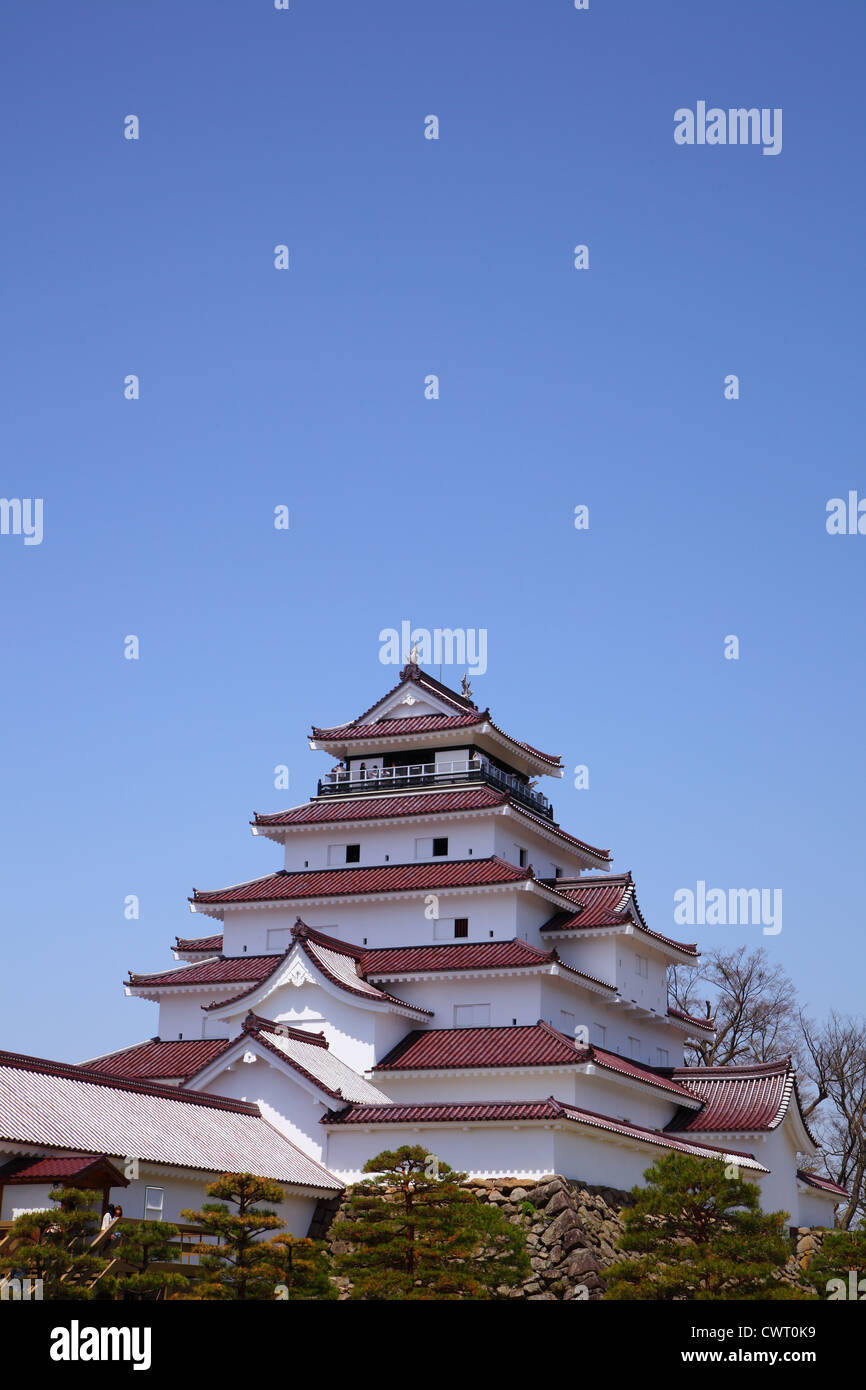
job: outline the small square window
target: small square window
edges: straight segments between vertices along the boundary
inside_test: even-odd
[[[360,860],[360,844],[350,844],[346,846],[346,863],[358,863]]]
[[[432,852],[433,857],[444,857],[448,855],[448,837],[433,837]]]
[[[144,1220],[162,1220],[164,1205],[164,1189],[153,1187],[146,1187],[145,1194]]]
[[[454,934],[455,938],[468,938],[468,918],[456,918],[454,922]]]

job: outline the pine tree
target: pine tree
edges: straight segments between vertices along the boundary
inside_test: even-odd
[[[758,1186],[731,1175],[724,1161],[671,1153],[644,1172],[647,1187],[633,1189],[634,1205],[624,1212],[625,1231],[618,1248],[640,1258],[627,1258],[608,1268],[606,1300],[788,1300],[814,1297],[803,1279],[798,1287],[780,1279],[781,1270],[791,1253],[786,1231],[787,1212],[761,1213]]]
[[[85,1301],[96,1297],[93,1286],[108,1262],[90,1248],[99,1231],[99,1219],[92,1205],[98,1195],[91,1190],[57,1187],[49,1194],[57,1209],[24,1213],[13,1222],[7,1246],[0,1254],[0,1278],[16,1277],[42,1281],[42,1296],[44,1300]]]
[[[345,1219],[332,1228],[332,1234],[350,1247],[337,1258],[337,1270],[351,1281],[350,1298],[370,1300],[484,1300],[507,1295],[530,1271],[523,1232],[494,1207],[481,1202],[460,1183],[466,1178],[418,1146],[404,1146],[394,1151],[384,1151],[366,1163],[363,1171],[374,1175],[371,1181],[356,1185],[349,1193]]]
[[[274,1299],[272,1256],[259,1236],[283,1227],[285,1223],[274,1211],[258,1206],[263,1202],[279,1204],[285,1199],[283,1189],[275,1182],[248,1174],[223,1176],[206,1188],[207,1195],[220,1200],[204,1204],[201,1211],[183,1210],[180,1215],[186,1220],[201,1227],[203,1234],[220,1239],[218,1247],[204,1242],[193,1248],[200,1256],[199,1276],[186,1298],[219,1300]],[[225,1203],[230,1203],[238,1209],[233,1213]]]
[[[261,1269],[272,1280],[270,1296],[281,1300],[304,1301],[337,1299],[337,1290],[330,1280],[330,1255],[322,1242],[283,1233],[261,1246],[265,1254]]]
[[[828,1230],[825,1234],[820,1248],[805,1269],[806,1277],[815,1285],[819,1297],[831,1301],[854,1298],[862,1302],[866,1297],[866,1228],[855,1230]]]
[[[179,1272],[159,1270],[152,1267],[158,1263],[168,1263],[177,1261],[177,1246],[171,1244],[179,1234],[177,1226],[165,1222],[149,1221],[120,1221],[114,1229],[114,1238],[110,1247],[110,1259],[128,1267],[121,1272],[110,1270],[100,1279],[96,1287],[96,1297],[116,1299],[120,1301],[154,1301],[164,1299],[169,1292],[187,1289],[189,1279]]]

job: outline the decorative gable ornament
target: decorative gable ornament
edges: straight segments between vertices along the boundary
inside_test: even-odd
[[[303,963],[300,959],[296,959],[289,970],[285,982],[290,983],[296,987],[300,987],[307,983],[314,983],[313,977],[305,967]]]

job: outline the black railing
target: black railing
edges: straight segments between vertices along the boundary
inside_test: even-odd
[[[548,819],[553,819],[553,809],[547,798],[524,783],[514,775],[506,773],[486,761],[475,759],[446,763],[421,763],[389,768],[369,767],[364,769],[336,770],[318,781],[318,796],[341,796],[422,787],[461,785],[472,783],[488,784],[506,792],[516,800]]]

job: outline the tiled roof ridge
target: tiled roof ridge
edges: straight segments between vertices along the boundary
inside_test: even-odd
[[[743,1064],[722,1064],[715,1066],[692,1065],[669,1069],[675,1077],[685,1076],[692,1077],[706,1077],[712,1079],[746,1078],[750,1075],[779,1075],[793,1070],[792,1056],[788,1054],[782,1057],[765,1062],[754,1062]]]
[[[342,1124],[352,1113],[362,1116],[360,1123],[374,1123],[379,1118],[387,1118],[390,1112],[415,1111],[410,1119],[395,1118],[395,1123],[468,1123],[500,1118],[504,1121],[565,1118],[585,1123],[595,1122],[615,1133],[626,1133],[665,1148],[721,1157],[736,1156],[750,1160],[765,1172],[769,1170],[748,1151],[725,1148],[695,1140],[676,1138],[661,1130],[656,1130],[631,1122],[617,1120],[611,1117],[550,1096],[543,1101],[457,1101],[435,1102],[393,1102],[386,1104],[351,1103],[339,1111],[323,1115],[319,1122],[325,1124]],[[417,1112],[426,1111],[509,1111],[507,1115],[469,1116],[458,1114],[452,1117],[433,1114],[429,1117]],[[534,1113],[523,1115],[515,1113],[521,1110]]]
[[[852,1193],[823,1174],[813,1173],[803,1169],[797,1169],[796,1175],[798,1179],[814,1187],[831,1192],[834,1192],[849,1199]]]
[[[176,951],[195,951],[202,948],[199,943],[213,941],[217,939],[222,935],[219,933],[209,933],[200,937],[194,938],[185,938],[175,937],[176,944],[172,949]]]
[[[242,1033],[239,1038],[244,1034],[257,1034],[263,1031],[273,1032],[291,1039],[329,1050],[329,1045],[324,1032],[313,1032],[294,1027],[288,1024],[267,1019],[250,1010],[243,1021],[242,1025]]]
[[[134,1080],[92,1070],[86,1067],[0,1050],[0,1067],[9,1066],[22,1071],[31,1071],[85,1083],[104,1085],[109,1088],[178,1100],[186,1100],[212,1108],[228,1110],[260,1117],[261,1113],[256,1104],[197,1092],[187,1092],[178,1087]]]
[[[281,954],[271,957],[275,960],[274,968],[259,980],[251,980],[248,986],[226,999],[214,1001],[210,1004],[201,1006],[204,1011],[208,1011],[230,1005],[253,993],[267,983],[284,963],[294,947],[294,941]],[[249,957],[240,957],[237,959],[246,959]]]
[[[478,710],[475,703],[437,680],[415,663],[407,663],[400,671],[397,684],[380,697],[367,709],[348,723],[360,723],[371,713],[398,691],[408,681],[430,687],[432,692],[456,708],[469,712]]]
[[[401,800],[415,801],[439,799],[445,796],[474,795],[479,791],[489,794],[491,799],[487,806],[465,809],[479,811],[491,810],[510,801],[512,797],[508,791],[498,791],[481,782],[459,790],[436,787],[397,788],[372,786],[362,794],[339,796],[314,797],[282,811],[262,814],[256,812],[249,825],[258,826],[273,824],[276,818],[296,811],[318,806],[323,809],[338,806],[356,807]],[[382,816],[382,819],[400,819],[400,812]],[[421,816],[427,814],[423,809],[406,813],[411,816]],[[317,822],[295,822],[300,825],[317,824]],[[361,820],[376,818],[361,816]]]
[[[452,955],[458,951],[490,949],[500,946],[513,946],[535,959],[531,962],[527,958],[527,963],[562,963],[555,950],[545,950],[517,937],[474,942],[462,941],[443,941],[413,945],[404,943],[394,946],[360,947],[362,968],[365,976],[382,973],[375,969],[375,961],[368,961],[369,957],[395,951]],[[417,967],[418,973],[426,973],[436,967],[424,966]],[[477,965],[474,969],[495,969],[500,967]],[[447,972],[460,966],[443,967]],[[410,965],[404,973],[414,973]]]
[[[354,960],[356,975],[361,983],[369,983],[361,972],[359,964],[361,949],[353,947],[347,950],[343,949],[344,943],[335,941],[321,933],[314,933],[306,927],[304,935],[299,932],[297,939],[302,949],[314,966],[337,988],[362,998],[371,998],[367,992],[359,988],[355,989],[352,985],[334,975],[325,962],[309,950],[309,940],[318,941],[326,949],[345,955]],[[410,1004],[375,985],[370,984],[370,988],[377,991],[380,1001],[392,1003],[403,1009],[407,1009],[432,1017],[434,1011]]]
[[[689,1023],[693,1023],[706,1029],[715,1031],[715,1015],[704,1017],[691,1015],[684,1011],[668,1005],[667,1011],[668,1015]]]
[[[329,949],[353,957],[358,963],[364,953],[364,948],[342,941],[308,925],[298,916],[291,930],[293,940],[304,942],[310,940],[317,942]]]
[[[374,865],[329,866],[317,869],[283,869],[217,890],[194,890],[189,902],[203,906],[221,906],[227,901],[254,902],[266,899],[227,899],[229,893],[284,879],[295,878],[315,881],[327,877],[344,876],[347,882],[379,873],[387,877],[401,870],[427,871],[431,878],[415,887],[411,886],[384,888],[373,887],[325,892],[320,896],[333,897],[386,893],[413,893],[423,889],[497,886],[531,880],[549,891],[556,891],[535,877],[532,865],[520,869],[498,855],[431,861],[412,861]],[[507,872],[507,877],[466,883],[449,882],[449,870],[479,866]],[[299,890],[297,899],[318,895]],[[288,897],[273,901],[292,901]],[[445,873],[444,879],[435,876]]]

